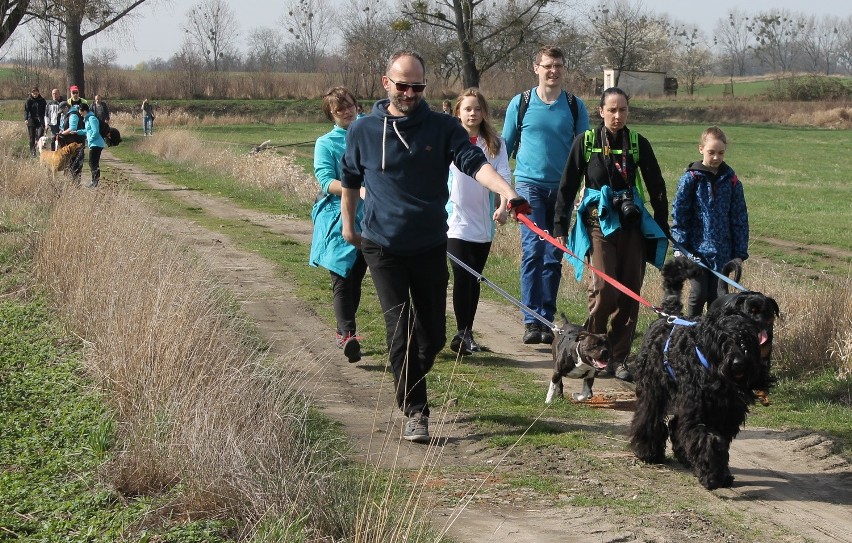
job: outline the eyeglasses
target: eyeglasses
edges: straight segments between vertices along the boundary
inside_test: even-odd
[[[79,91],[72,91],[71,94],[79,94]]]
[[[335,109],[334,112],[339,115],[341,115],[352,109],[356,108],[356,105],[350,102],[345,102]]]
[[[563,64],[548,64],[546,65],[538,64],[536,65],[545,70],[560,70],[564,68],[566,66]]]
[[[386,76],[388,80],[392,82],[395,86],[396,90],[400,92],[404,92],[410,89],[416,93],[420,93],[424,91],[427,83],[411,83],[397,82]]]

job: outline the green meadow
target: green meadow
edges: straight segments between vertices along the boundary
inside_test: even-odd
[[[771,126],[723,126],[729,140],[727,160],[737,173],[745,188],[753,237],[777,238],[802,244],[830,245],[847,251],[852,250],[852,238],[848,234],[852,227],[852,185],[848,181],[852,176],[852,162],[842,150],[852,149],[852,131],[839,131]],[[307,171],[312,171],[313,140],[330,129],[330,124],[305,122],[266,126],[250,125],[205,126],[195,129],[203,141],[227,144],[235,152],[244,152],[262,141],[270,140],[277,152],[292,153]],[[698,140],[705,125],[645,125],[629,125],[648,138],[651,142],[667,183],[670,200],[674,195],[679,177],[690,162],[701,158],[698,152]]]

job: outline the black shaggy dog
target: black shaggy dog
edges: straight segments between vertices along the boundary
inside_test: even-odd
[[[731,486],[733,479],[728,466],[730,444],[737,434],[756,398],[753,389],[770,387],[761,368],[758,325],[749,315],[734,307],[723,307],[712,311],[691,324],[684,320],[660,319],[652,324],[645,335],[634,367],[637,403],[630,430],[631,448],[637,457],[647,463],[664,463],[667,437],[671,439],[674,456],[682,465],[692,468],[702,485],[708,489]],[[678,258],[666,263],[662,270],[666,295],[662,310],[671,315],[680,314],[682,309],[680,298],[684,280],[695,271],[684,259]]]
[[[759,325],[759,338],[763,376],[764,380],[771,383],[771,357],[773,346],[775,320],[781,314],[776,300],[759,292],[749,291],[728,294],[727,283],[719,281],[718,297],[710,304],[709,311],[717,310],[726,307],[736,308],[748,315]],[[738,281],[741,274],[741,269],[729,264],[723,268],[722,273],[728,276],[732,270],[735,274],[734,280]],[[762,404],[769,405],[767,391],[763,389],[758,389],[757,394]]]
[[[606,368],[611,351],[608,339],[605,334],[591,334],[579,326],[569,323],[563,314],[564,323],[556,339],[552,344],[552,352],[554,364],[554,369],[545,402],[550,404],[555,398],[564,396],[562,378],[565,377],[579,379],[583,379],[582,392],[572,394],[572,398],[576,401],[588,401],[593,395],[592,388],[595,376],[598,372]]]

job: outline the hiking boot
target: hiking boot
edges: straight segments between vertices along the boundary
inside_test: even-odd
[[[541,343],[548,344],[552,344],[554,340],[554,335],[553,331],[549,328],[545,326],[540,325],[541,335]]]
[[[523,344],[538,344],[542,342],[542,334],[540,328],[539,322],[532,322],[530,323],[525,323],[525,332],[523,338]]]
[[[428,428],[428,417],[418,412],[413,414],[406,423],[403,435],[404,440],[420,443],[428,443],[430,439]]]
[[[362,356],[359,339],[354,332],[349,331],[344,334],[337,333],[337,342],[338,348],[342,349],[344,354],[350,363],[354,363],[360,361]]]
[[[450,349],[454,352],[463,355],[469,355],[473,352],[471,348],[469,336],[463,331],[458,331],[456,335],[452,339],[450,343]]]
[[[618,379],[627,382],[633,382],[634,379],[625,361],[621,363],[608,368],[609,373],[614,376]]]
[[[467,342],[471,351],[475,353],[476,352],[480,352],[484,349],[473,339],[472,331],[468,331],[466,335],[468,341]]]

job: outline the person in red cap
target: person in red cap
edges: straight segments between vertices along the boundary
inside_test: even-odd
[[[79,87],[76,85],[71,85],[69,88],[70,97],[69,95],[68,102],[69,106],[84,104],[88,104],[88,101],[80,96]]]

